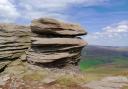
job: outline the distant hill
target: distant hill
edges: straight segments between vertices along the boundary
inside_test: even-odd
[[[82,57],[93,56],[117,56],[115,57],[119,56],[128,57],[128,47],[120,47],[106,46],[87,46],[83,48],[82,53]]]
[[[128,68],[128,47],[120,47],[116,46],[118,47],[108,46],[91,46],[93,45],[85,47],[84,47],[82,51],[82,61],[80,62],[80,66],[85,69],[91,68],[94,67],[98,67],[101,66],[99,67],[103,66],[101,67],[105,66],[103,67],[107,66],[108,68],[108,65],[111,65],[111,67],[127,68]]]

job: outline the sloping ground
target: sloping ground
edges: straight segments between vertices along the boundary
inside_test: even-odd
[[[8,65],[8,66],[0,75],[0,89],[90,89],[85,87],[83,88],[79,85],[87,80],[85,74],[80,73],[77,69],[78,68],[73,67],[71,70],[71,68],[65,69],[50,69],[39,66],[29,64],[25,62],[19,61],[21,60],[17,60]]]
[[[124,69],[128,68],[128,47],[113,47],[109,46],[111,47],[107,46],[88,46],[84,48],[82,52],[82,59],[83,59],[80,63],[81,68],[84,70],[86,70],[94,68],[100,68],[104,67],[109,68],[107,67],[112,68],[119,68],[117,69],[121,68]]]
[[[58,84],[55,82],[50,83],[46,84],[41,83],[36,81],[24,81],[20,79],[11,79],[13,80],[9,79],[4,86],[0,86],[0,89],[90,89],[88,88],[83,88],[80,86],[76,84],[72,84],[72,85],[66,87]]]
[[[106,46],[86,46],[88,47],[84,47],[82,51],[82,57],[88,56],[86,57],[91,56],[95,56],[95,57],[99,56],[103,57],[101,56],[119,56],[128,57],[128,47],[120,47]]]
[[[104,80],[103,83],[98,81],[97,82],[97,78],[95,79],[90,76],[90,77],[85,73],[80,73],[80,71],[78,71],[76,67],[73,67],[69,69],[69,67],[64,69],[50,69],[44,68],[40,66],[32,65],[25,62],[19,61],[21,60],[17,60],[13,62],[5,69],[5,70],[0,76],[4,75],[4,77],[0,77],[0,88],[5,89],[39,89],[90,89],[87,87],[93,88],[87,85],[91,83],[92,84],[94,83],[90,81],[92,81],[96,80],[96,82],[95,81],[94,86],[95,84],[100,87],[99,84],[102,86],[102,84],[105,84],[106,89],[109,89],[107,86],[108,86],[112,85],[107,82],[106,84],[106,80],[102,79]],[[98,71],[96,69],[96,71],[100,77],[102,77]],[[125,84],[119,83],[120,86],[125,86]],[[89,79],[90,83],[86,83],[89,81],[87,81]],[[81,84],[85,84],[86,86],[81,85]],[[115,84],[113,84],[112,87],[115,86]],[[118,78],[120,79],[122,83],[122,79]],[[111,89],[115,89],[114,88],[109,88]],[[91,79],[90,79],[88,78],[93,78]],[[118,89],[119,88],[115,88],[116,89]],[[112,78],[111,76],[110,79]],[[102,87],[101,89],[103,89]],[[95,77],[95,74],[94,75]],[[114,80],[115,82],[115,79]],[[116,80],[117,82],[117,79]]]
[[[126,77],[121,76],[118,76],[114,77],[106,77],[101,80],[97,81],[93,81],[82,86],[90,87],[88,88],[95,89],[122,89],[123,87],[128,85],[128,78]]]

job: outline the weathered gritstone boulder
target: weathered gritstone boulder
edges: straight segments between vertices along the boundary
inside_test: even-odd
[[[28,62],[32,63],[36,63],[41,64],[47,66],[53,67],[64,66],[72,64],[75,65],[79,62],[80,56],[81,51],[84,46],[88,44],[85,41],[78,37],[76,36],[79,36],[87,34],[87,32],[82,28],[78,25],[75,24],[65,23],[61,21],[53,19],[47,18],[43,18],[39,19],[33,20],[31,25],[32,35],[31,39],[32,41],[31,49],[29,51],[27,58]]]
[[[86,35],[87,33],[84,29],[79,26],[81,25],[75,24],[65,23],[61,21],[53,19],[47,18],[42,18],[34,20],[33,20],[31,25],[31,29],[33,33],[41,34],[45,36],[46,35],[51,35],[58,36],[56,35],[63,36],[71,36],[69,37],[74,36]]]
[[[27,47],[30,47],[31,40],[30,39],[30,32],[31,32],[29,28],[30,27],[16,25],[14,24],[0,24],[0,69],[7,65],[11,60],[18,58],[29,48]]]

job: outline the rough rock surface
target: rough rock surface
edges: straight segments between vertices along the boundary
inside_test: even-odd
[[[49,34],[56,35],[65,35],[76,36],[83,35],[87,34],[84,29],[79,26],[81,25],[76,24],[64,23],[63,21],[55,20],[57,19],[45,18],[41,18],[39,19],[33,20],[31,26],[32,32],[41,34],[41,32],[44,36],[46,34],[51,35]]]
[[[29,47],[31,42],[30,37],[30,31],[29,27],[16,25],[14,24],[0,24],[0,69],[4,68],[10,61],[20,57],[28,48]]]
[[[86,45],[88,44],[78,36],[84,35],[88,33],[82,28],[79,25],[75,24],[65,23],[65,22],[54,19],[46,18],[41,18],[39,19],[33,20],[31,25],[32,35],[31,40],[32,38],[32,45],[27,57],[28,62],[32,63],[36,63],[43,64],[50,67],[50,66],[54,67],[70,65],[71,64],[75,65],[79,62],[80,58],[81,49]]]
[[[47,68],[43,68],[39,66],[33,65],[29,64],[31,63],[24,62],[20,60],[16,60],[12,62],[11,62],[5,70],[0,75],[0,89],[90,89],[88,88],[83,88],[78,84],[82,84],[79,82],[83,82],[85,81],[81,81],[86,77],[84,77],[85,75],[81,73],[77,73],[76,71],[72,70],[72,71],[68,69],[62,69],[54,68],[56,69]]]

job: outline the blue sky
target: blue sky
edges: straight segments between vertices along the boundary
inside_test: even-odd
[[[0,22],[11,22],[19,24],[30,24],[31,20],[35,18],[45,17],[49,17],[56,18],[75,23],[78,23],[88,31],[88,35],[83,37],[83,39],[87,40],[90,45],[98,45],[117,46],[128,46],[128,0],[0,0]]]

